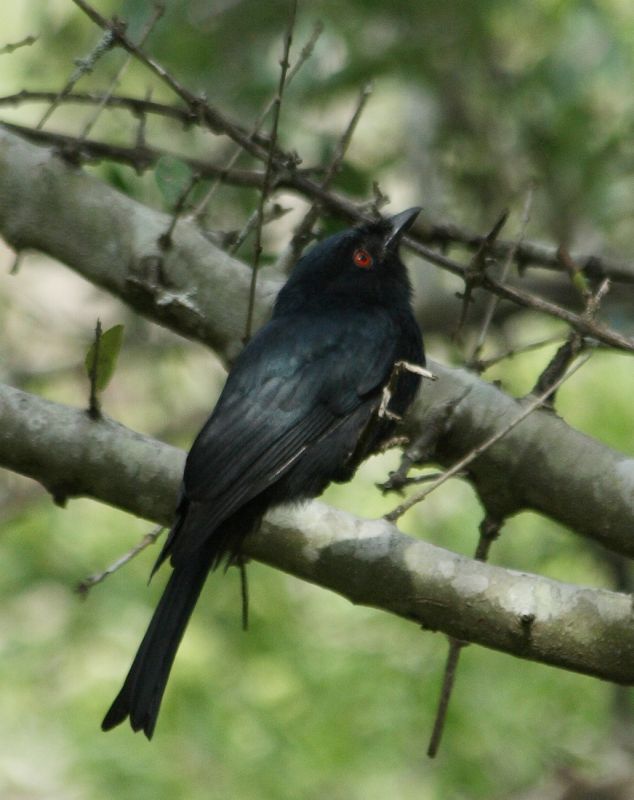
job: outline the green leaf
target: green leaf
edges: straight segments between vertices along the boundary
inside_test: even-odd
[[[192,170],[186,162],[172,156],[163,156],[158,161],[154,173],[155,180],[166,204],[171,208],[175,206],[191,182],[192,176]]]
[[[124,326],[120,324],[114,326],[103,333],[100,338],[99,343],[95,384],[97,391],[103,391],[113,376],[123,339]],[[87,373],[90,379],[94,369],[96,347],[97,343],[93,342],[86,355],[85,364]]]

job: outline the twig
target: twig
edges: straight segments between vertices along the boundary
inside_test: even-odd
[[[463,647],[467,645],[467,642],[453,638],[449,638],[449,649],[447,659],[444,670],[442,686],[438,706],[430,740],[427,751],[427,756],[432,759],[436,756],[440,743],[445,724],[446,716],[456,676],[460,653]]]
[[[532,185],[528,190],[522,214],[520,232],[513,247],[508,250],[500,277],[500,282],[504,283],[507,279],[518,248],[523,240],[530,218],[530,213],[532,205],[533,191]],[[472,352],[470,356],[467,360],[467,366],[473,368],[477,363],[492,320],[500,300],[496,295],[492,295],[488,301],[480,331]]]
[[[513,358],[518,355],[533,351],[549,345],[561,342],[564,336],[560,335],[554,335],[540,340],[516,347],[509,348],[487,359],[478,359],[469,365],[479,373],[484,372],[496,364],[508,358]]]
[[[320,184],[320,188],[325,191],[329,189],[333,179],[340,170],[344,159],[361,116],[373,89],[372,83],[366,83],[361,90],[351,118],[336,145],[331,161],[326,169],[324,177]],[[310,239],[313,227],[321,211],[322,206],[319,200],[315,200],[310,207],[297,227],[292,238],[287,251],[280,266],[282,272],[287,272],[289,267],[293,265]]]
[[[199,173],[193,173],[190,178],[187,184],[181,192],[175,204],[169,226],[165,232],[158,238],[158,244],[162,250],[168,250],[171,246],[173,233],[177,223],[183,212],[188,198],[201,179]]]
[[[255,231],[254,251],[244,339],[246,343],[251,337],[258,270],[262,251],[262,229],[264,214],[264,209],[271,186],[280,114],[287,73],[289,68],[289,56],[296,16],[297,6],[297,0],[291,0],[283,51],[277,95],[274,101],[270,144],[267,158],[263,185],[259,198],[257,213],[258,219]]]
[[[487,268],[487,259],[490,254],[491,248],[507,220],[509,211],[505,210],[501,214],[490,231],[486,236],[464,271],[465,290],[461,296],[462,302],[461,314],[458,325],[453,337],[458,342],[467,317],[473,289],[481,284]]]
[[[432,758],[436,756],[440,744],[455,680],[461,651],[469,643],[449,636],[449,650],[444,672],[442,687],[436,716],[427,751],[428,757]],[[487,514],[481,524],[479,539],[474,558],[483,562],[487,562],[490,546],[499,535],[502,525],[501,521]]]
[[[192,121],[196,120],[215,133],[223,133],[237,143],[254,156],[262,160],[266,160],[269,152],[257,143],[236,125],[231,122],[220,112],[203,98],[195,95],[177,81],[175,77],[158,62],[149,56],[125,35],[125,27],[118,19],[108,20],[85,0],[72,0],[94,23],[114,37],[116,43],[131,54],[154,74],[185,102],[192,115]],[[277,152],[276,156],[283,166],[293,161],[284,154]]]
[[[108,99],[114,91],[131,63],[132,55],[128,53],[127,56],[120,66],[103,96],[91,118],[89,119],[79,137],[80,142],[84,140],[89,134],[107,103]],[[154,3],[154,12],[144,27],[139,40],[139,45],[142,46],[145,42],[159,19],[164,15],[164,6],[159,3]]]
[[[174,153],[168,150],[154,148],[142,143],[134,147],[127,147],[91,140],[80,142],[76,136],[37,130],[16,124],[3,122],[2,126],[35,143],[58,147],[61,153],[76,153],[84,161],[91,160],[96,161],[107,159],[131,166],[138,172],[142,172],[154,166],[159,159],[166,156],[179,159],[188,164],[192,170],[205,178],[212,178],[222,175],[234,185],[248,187],[262,187],[264,174],[261,170],[235,170],[227,173],[225,167],[217,166],[206,161]],[[281,186],[291,186],[285,179],[277,182]]]
[[[520,269],[524,269],[529,266],[538,266],[561,272],[562,266],[555,248],[533,242],[523,241],[518,245],[516,240],[498,240],[492,245],[492,255],[500,259],[505,258],[510,250],[515,250],[515,259]],[[619,282],[634,283],[634,264],[594,254],[575,254],[574,259],[587,277],[597,281],[607,276]],[[424,228],[419,222],[418,227],[420,241],[445,247],[454,242],[472,250],[478,249],[484,236],[452,223],[428,223]]]
[[[0,48],[0,55],[9,54],[20,48],[33,45],[37,41],[39,37],[34,35],[30,35],[19,41],[14,43],[10,43]]]
[[[89,576],[78,584],[76,588],[77,592],[85,598],[89,591],[96,585],[102,582],[109,576],[116,572],[141,552],[147,547],[155,542],[160,534],[164,530],[163,526],[157,526],[148,533],[144,535],[140,542],[101,572]]]
[[[588,354],[562,376],[545,392],[536,397],[526,405],[521,413],[502,429],[474,448],[429,486],[420,492],[413,495],[390,512],[385,515],[385,519],[394,522],[408,510],[412,507],[425,499],[430,493],[459,472],[463,470],[473,461],[485,451],[496,443],[546,401],[550,395],[554,391],[578,370],[587,363],[592,354]]]
[[[509,251],[514,251],[514,257],[521,269],[531,266],[539,266],[558,271],[563,269],[556,249],[533,242],[497,239],[491,246],[491,255],[496,258],[507,258]],[[481,246],[484,237],[453,223],[417,223],[417,237],[420,245],[431,244],[440,245],[443,249],[451,242],[476,250]],[[200,121],[199,98],[195,104],[186,104],[183,108],[171,105],[114,95],[107,100],[106,106],[127,109],[136,114],[145,112],[165,116],[189,125]],[[585,275],[596,280],[607,277],[616,282],[634,284],[634,264],[624,261],[594,254],[575,254],[573,258]],[[319,198],[326,208],[354,221],[361,221],[366,208],[365,204],[354,205],[340,196],[332,195]],[[14,94],[0,97],[0,106],[40,101],[51,102],[58,98],[58,94],[51,92],[23,90]],[[98,104],[104,98],[102,94],[68,92],[59,102]],[[292,177],[287,185],[310,197],[316,186],[311,187],[304,182],[294,183]],[[249,185],[261,185],[256,182]],[[257,157],[262,158],[262,151]],[[243,150],[242,144],[238,152]]]
[[[559,261],[568,273],[573,286],[578,292],[586,305],[588,299],[592,294],[587,281],[586,277],[566,248],[561,244],[557,250],[557,257]]]
[[[113,48],[116,42],[113,32],[109,30],[105,30],[100,40],[90,52],[84,58],[75,60],[76,68],[71,75],[66,84],[46,111],[35,128],[41,130],[59,104],[62,98],[71,91],[77,82],[85,75],[92,71],[96,63],[102,56]]]
[[[584,347],[584,340],[576,331],[572,331],[565,341],[556,352],[540,375],[530,394],[537,395],[547,395],[546,399],[544,404],[553,409],[557,382]]]
[[[226,163],[225,171],[221,172],[211,185],[206,193],[192,213],[193,218],[200,219],[205,212],[212,197],[219,186],[223,183],[243,151],[242,146],[238,146]],[[298,60],[289,71],[286,78],[286,86],[287,88],[301,68],[312,54],[316,42],[323,30],[323,26],[319,21],[314,27],[312,35],[300,53]],[[263,123],[275,105],[275,96],[267,105],[255,122],[251,130],[251,138],[255,138],[259,132]]]
[[[234,237],[229,238],[230,244],[228,249],[229,253],[234,254],[238,251],[252,230],[254,230],[258,222],[257,210],[250,215],[242,229]],[[289,212],[290,208],[284,208],[275,202],[264,214],[263,225],[281,218]]]
[[[142,149],[146,147],[146,138],[147,116],[144,110],[137,113],[138,119],[138,124],[135,139],[135,148]],[[146,100],[149,101],[151,97],[152,91],[149,87],[146,92]]]
[[[89,404],[88,413],[92,420],[97,420],[101,418],[101,412],[98,397],[97,381],[102,328],[100,319],[97,319],[95,330],[94,343],[94,355],[89,375],[90,385]]]
[[[153,114],[175,120],[185,125],[190,125],[197,120],[188,108],[165,104],[149,100],[105,93],[79,92],[69,92],[60,98],[59,93],[46,91],[36,91],[22,90],[17,93],[0,97],[0,106],[14,106],[26,102],[44,102],[51,103],[58,99],[60,104],[64,103],[84,105],[99,105],[103,103],[104,107],[127,110],[133,115],[148,114]]]
[[[553,386],[556,381],[564,372],[572,361],[585,348],[585,340],[578,331],[572,330],[565,341],[540,375],[536,384],[531,393],[538,394],[545,392],[548,388]],[[609,288],[609,281],[606,279],[593,295],[584,281],[577,281],[577,287],[585,301],[584,317],[591,321],[595,318],[600,306],[601,300]],[[568,254],[561,257],[566,260],[571,271],[571,277],[574,284],[576,276],[580,275]],[[549,407],[554,407],[555,393],[554,388],[547,401]]]

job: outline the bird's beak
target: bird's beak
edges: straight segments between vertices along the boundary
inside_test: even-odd
[[[411,227],[422,208],[420,207],[412,207],[386,220],[390,224],[390,229],[385,240],[384,245],[385,249],[392,248],[397,245],[402,235]]]

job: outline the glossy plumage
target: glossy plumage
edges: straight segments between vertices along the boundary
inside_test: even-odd
[[[101,725],[107,731],[129,716],[133,730],[142,729],[151,738],[167,679],[182,635],[209,571],[237,559],[245,536],[256,529],[265,511],[274,505],[318,496],[330,481],[348,481],[363,458],[376,450],[395,428],[391,414],[403,415],[415,395],[421,377],[407,370],[401,373],[391,393],[388,417],[376,413],[397,361],[424,366],[421,335],[411,310],[411,287],[397,250],[400,236],[410,225],[420,209],[411,209],[395,217],[342,232],[316,245],[299,261],[277,299],[271,321],[260,330],[237,358],[213,413],[194,442],[187,459],[176,519],[154,569],[168,559],[174,569],[124,684]]]

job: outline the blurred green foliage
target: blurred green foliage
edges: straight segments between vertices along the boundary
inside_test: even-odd
[[[0,478],[0,682],[3,696],[0,732],[0,792],[3,798],[161,800],[171,798],[399,800],[502,797],[539,784],[561,764],[600,773],[612,743],[614,687],[470,646],[464,651],[441,753],[434,763],[425,758],[446,651],[445,639],[373,610],[352,607],[340,598],[257,564],[251,566],[252,623],[247,636],[240,629],[239,585],[233,570],[210,580],[180,652],[152,745],[123,727],[106,736],[97,725],[122,679],[160,591],[161,575],[145,586],[154,553],[145,553],[80,601],[73,587],[126,551],[148,530],[148,524],[88,501],[72,501],[64,511],[30,483],[4,473]],[[322,163],[331,153],[362,84],[372,78],[376,88],[336,186],[358,196],[367,195],[374,179],[398,202],[423,202],[429,214],[484,228],[504,205],[519,206],[530,183],[537,185],[529,235],[626,255],[631,250],[632,158],[634,5],[622,0],[421,3],[319,0],[300,6],[295,48],[305,43],[317,18],[326,26],[311,60],[289,88],[282,112],[281,143],[300,152],[306,164]],[[0,280],[0,378],[65,403],[88,403],[82,361],[98,314],[106,327],[125,321],[126,341],[104,403],[106,412],[130,426],[187,447],[218,393],[223,373],[204,349],[154,328],[43,259],[28,257],[17,276]],[[248,127],[274,93],[288,4],[276,0],[171,0],[147,47],[179,79]],[[7,42],[38,33],[38,43],[3,58],[2,94],[26,88],[58,90],[101,35],[69,0],[4,0],[2,35]],[[631,405],[634,377],[628,357],[601,352],[560,391],[558,410],[573,425],[625,452],[634,453]],[[542,517],[525,513],[509,522],[491,557],[494,562],[582,584],[612,586],[611,567],[597,552]],[[402,529],[459,552],[472,553],[481,512],[469,486],[453,480],[405,518]],[[366,463],[352,485],[329,488],[326,500],[360,514],[378,517],[394,504],[373,487],[396,462],[392,454]],[[125,167],[105,163],[91,170],[144,202],[168,209],[176,201],[173,184],[189,180],[179,169],[140,176]],[[147,120],[147,139],[176,153],[200,152],[223,163],[233,146],[155,118]],[[508,360],[486,373],[514,394],[527,392],[554,351],[554,346]],[[559,327],[526,313],[491,332],[491,351],[562,331]],[[215,197],[209,215],[215,228],[239,227],[254,205],[254,193],[226,188]],[[150,0],[101,1],[98,9],[127,18],[136,37],[152,12]],[[134,142],[137,122],[118,111],[101,119],[93,135],[126,145]],[[122,92],[172,102],[166,90],[134,63],[124,78]],[[46,128],[78,132],[92,112],[65,104],[56,110]],[[124,57],[115,50],[77,88],[104,89]],[[2,109],[3,118],[36,123],[43,106]],[[429,337],[428,350],[434,357],[454,356],[445,339]],[[271,235],[267,244],[274,255],[283,240]]]

